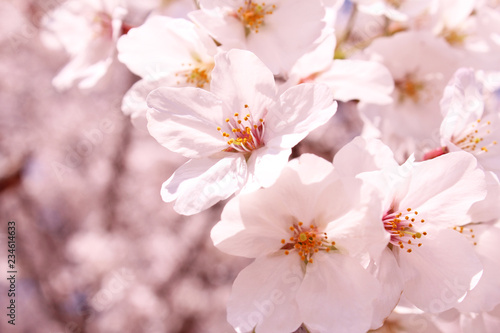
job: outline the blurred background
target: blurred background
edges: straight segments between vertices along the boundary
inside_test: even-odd
[[[23,0],[10,1],[0,0],[0,7],[0,198],[0,230],[1,258],[0,301],[1,309],[0,332],[76,333],[81,332],[234,332],[225,319],[225,303],[235,276],[249,261],[223,254],[213,247],[209,235],[211,227],[219,220],[222,204],[194,217],[183,217],[174,212],[171,205],[162,202],[159,194],[161,185],[185,159],[162,148],[149,134],[134,129],[120,110],[122,96],[136,79],[123,67],[117,64],[99,86],[87,92],[75,89],[60,94],[52,87],[51,80],[69,59],[64,53],[47,51],[38,38],[41,17],[48,11],[47,2]],[[7,324],[6,308],[8,304],[7,257],[7,221],[16,221],[16,326]]]
[[[104,80],[91,90],[84,91],[74,88],[61,94],[52,87],[51,80],[70,59],[64,53],[47,50],[39,40],[40,19],[59,1],[0,0],[0,226],[0,268],[4,277],[0,279],[0,308],[5,309],[8,304],[7,257],[7,221],[16,221],[16,326],[7,324],[6,310],[1,311],[0,332],[74,333],[81,332],[184,332],[234,332],[226,320],[225,306],[234,278],[250,261],[223,254],[214,248],[209,236],[211,227],[218,221],[224,202],[203,213],[190,217],[180,216],[173,211],[172,206],[161,201],[160,186],[185,159],[161,147],[149,134],[135,129],[120,110],[122,96],[137,79],[122,65],[115,63]],[[337,131],[318,130],[297,148],[293,153],[313,152],[328,159],[360,129],[360,122],[341,109],[333,121],[342,125]]]

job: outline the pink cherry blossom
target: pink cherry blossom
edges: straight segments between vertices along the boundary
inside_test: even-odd
[[[432,160],[421,162],[408,161],[400,166],[394,161],[389,150],[379,141],[368,141],[358,138],[341,150],[335,157],[334,163],[341,174],[350,175],[357,174],[357,177],[369,182],[379,189],[383,199],[380,221],[390,236],[389,246],[398,262],[392,269],[400,269],[402,274],[402,283],[404,287],[403,294],[420,309],[431,312],[441,312],[454,307],[465,294],[475,287],[482,273],[482,266],[471,244],[452,228],[466,225],[472,222],[467,213],[473,203],[484,199],[487,189],[484,172],[478,167],[475,159],[469,154],[462,152],[444,155]],[[378,151],[384,152],[380,157]]]
[[[192,159],[178,169],[162,186],[162,198],[168,202],[176,200],[175,211],[188,215],[196,213],[241,190],[250,191],[273,183],[286,163],[293,147],[312,130],[328,121],[337,109],[328,86],[316,84],[304,84],[293,87],[278,96],[273,75],[255,55],[248,51],[233,50],[215,57],[215,66],[212,73],[211,92],[196,88],[159,88],[148,95],[148,106],[152,108],[148,115],[148,128],[152,136],[166,148]]]
[[[239,195],[227,204],[222,214],[221,221],[212,229],[212,238],[216,246],[224,252],[256,259],[238,275],[234,283],[231,298],[228,305],[228,320],[238,332],[248,332],[255,328],[256,333],[288,333],[295,330],[303,323],[312,332],[365,332],[370,328],[374,311],[373,302],[379,293],[379,282],[363,267],[361,258],[380,255],[387,241],[387,236],[380,224],[373,223],[371,210],[367,209],[370,196],[360,197],[361,182],[345,182],[337,177],[331,164],[313,155],[306,154],[289,163],[273,186],[245,195]]]
[[[277,0],[267,1],[237,0],[233,1],[221,0],[200,0],[201,9],[190,13],[189,17],[196,23],[206,29],[214,39],[221,43],[223,48],[227,50],[233,48],[246,49],[256,54],[271,70],[275,74],[286,74],[297,60],[301,56],[312,49],[316,40],[321,36],[322,29],[326,26],[323,20],[325,16],[325,10],[320,0]]]
[[[147,123],[146,116],[147,110],[146,98],[149,93],[159,87],[180,87],[189,86],[209,89],[212,71],[214,64],[213,56],[217,53],[217,48],[213,40],[202,30],[186,19],[176,19],[160,16],[152,16],[141,26],[130,30],[128,34],[121,37],[117,43],[118,59],[122,62],[134,73],[142,78],[130,88],[123,98],[122,109],[125,114],[130,115],[134,124],[139,128],[146,129]]]
[[[92,0],[69,0],[44,17],[43,23],[45,30],[43,37],[46,44],[51,47],[64,49],[71,55],[71,60],[59,73],[52,82],[57,89],[64,90],[69,88],[77,82],[79,88],[89,88],[94,86],[106,73],[113,60],[116,40],[123,32],[123,19],[128,12],[122,0],[106,0],[102,1]]]

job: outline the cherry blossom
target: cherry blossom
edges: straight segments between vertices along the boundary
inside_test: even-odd
[[[69,0],[44,17],[43,23],[45,30],[43,39],[48,47],[63,48],[71,55],[71,60],[54,79],[53,83],[56,88],[63,90],[70,88],[74,83],[78,83],[78,88],[89,88],[94,86],[106,73],[113,60],[116,40],[124,31],[123,19],[128,11],[121,0],[87,0],[83,1],[75,0]]]
[[[447,153],[459,151],[465,151],[473,155],[481,166],[485,169],[488,182],[488,193],[485,200],[474,204],[469,212],[475,220],[487,221],[498,218],[500,209],[497,204],[500,197],[500,184],[498,180],[500,173],[499,159],[500,155],[500,146],[496,144],[500,139],[499,133],[500,115],[496,110],[489,109],[486,102],[488,98],[487,94],[483,90],[483,85],[476,79],[474,70],[463,68],[457,71],[445,90],[441,103],[441,108],[444,118],[440,128],[441,147],[430,150],[424,156],[424,160]],[[490,92],[490,98],[495,99]]]
[[[441,93],[449,80],[460,65],[462,60],[461,55],[444,41],[425,31],[410,31],[398,33],[390,37],[377,38],[363,53],[372,61],[379,61],[387,67],[393,76],[395,87],[392,95],[394,102],[388,106],[382,105],[364,104],[360,105],[360,109],[368,124],[375,127],[379,137],[394,150],[399,161],[404,161],[422,142],[431,136],[442,120],[442,116],[439,110],[439,102],[441,98]]]
[[[241,50],[233,50],[215,57],[215,66],[212,72],[211,92],[196,88],[159,88],[148,95],[148,106],[153,109],[148,113],[148,128],[151,135],[166,148],[192,159],[178,169],[162,186],[162,199],[168,202],[176,200],[175,208],[177,212],[189,215],[203,210],[239,190],[250,191],[273,183],[286,163],[293,147],[312,130],[326,122],[336,112],[336,104],[327,86],[316,84],[304,84],[292,87],[278,97],[273,75],[257,57],[250,52]]]
[[[122,109],[124,113],[131,116],[133,122],[140,128],[146,129],[147,122],[146,118],[147,108],[146,98],[149,93],[157,88],[164,86],[191,86],[209,89],[212,69],[214,65],[213,57],[217,52],[217,48],[213,40],[202,30],[186,19],[176,19],[160,16],[152,16],[144,24],[137,28],[131,29],[128,34],[121,37],[117,43],[118,59],[126,65],[134,74],[139,75],[142,79],[133,85],[123,98]]]
[[[227,50],[231,48],[247,49],[256,54],[271,70],[275,74],[286,74],[300,56],[311,50],[315,42],[321,35],[322,29],[326,26],[323,20],[325,16],[325,10],[320,0],[275,0],[262,2],[251,0],[200,0],[201,10],[190,13],[189,16],[193,21],[206,29],[214,39],[218,41]]]
[[[441,103],[441,108],[445,117],[441,125],[440,130],[441,138],[443,145],[442,152],[463,150],[468,152],[475,156],[480,164],[487,170],[493,171],[500,176],[500,147],[497,143],[500,139],[500,113],[496,110],[486,110],[482,89],[480,82],[476,80],[474,70],[464,68],[457,71],[455,75],[446,88]]]
[[[465,294],[476,286],[482,272],[482,266],[474,250],[474,246],[453,229],[462,227],[472,222],[467,213],[473,203],[485,198],[487,186],[484,173],[477,165],[476,161],[471,155],[464,152],[448,154],[423,162],[415,162],[411,159],[398,167],[395,161],[389,162],[391,152],[379,141],[367,142],[359,137],[343,148],[335,157],[334,162],[341,174],[350,175],[358,173],[358,177],[373,184],[379,189],[383,199],[380,221],[390,236],[389,246],[398,263],[392,268],[401,270],[404,288],[403,294],[420,309],[430,312],[441,312],[454,307]],[[377,156],[379,150],[385,152],[381,157]],[[361,156],[352,158],[356,153]]]
[[[388,238],[380,224],[373,223],[371,211],[366,202],[371,200],[370,195],[360,196],[361,182],[344,182],[336,176],[330,163],[316,156],[305,154],[298,159],[291,161],[273,186],[249,194],[237,196],[226,205],[219,223],[212,229],[212,236],[215,246],[227,253],[256,259],[238,275],[234,283],[231,298],[228,305],[228,320],[238,332],[247,332],[255,328],[256,333],[295,331],[303,322],[311,332],[366,332],[370,327],[374,308],[372,303],[379,293],[379,285],[376,279],[363,268],[360,259],[366,255],[378,257],[386,244]]]
[[[166,312],[146,326],[167,332],[192,323],[201,331],[227,331],[230,324],[239,333],[361,333],[372,332],[497,333],[500,322],[500,134],[500,1],[496,0],[87,0],[66,0],[53,10],[22,0],[17,5],[1,5],[2,42],[21,50],[19,59],[30,59],[39,14],[45,15],[40,22],[42,42],[67,53],[70,62],[52,80],[57,90],[99,87],[97,94],[86,95],[99,106],[105,97],[123,96],[121,109],[143,133],[133,131],[122,116],[114,134],[82,121],[87,108],[96,117],[108,119],[101,108],[67,103],[79,90],[62,94],[57,108],[46,105],[44,100],[55,93],[51,88],[33,95],[48,111],[61,109],[80,130],[63,136],[50,132],[68,147],[48,160],[77,155],[79,163],[72,163],[73,178],[93,188],[88,175],[107,179],[103,202],[111,203],[88,218],[89,226],[83,234],[76,228],[64,253],[82,263],[89,244],[95,241],[104,249],[106,241],[116,239],[119,249],[126,243],[113,232],[151,213],[129,208],[149,204],[160,187],[155,173],[164,173],[159,196],[166,202],[167,219],[154,205],[150,209],[169,231],[137,242],[155,268],[128,299],[143,310],[138,316],[164,308]],[[80,307],[82,285],[107,286],[90,280],[97,273],[106,277],[111,256],[98,265],[82,265],[88,276],[71,289],[71,270],[57,272],[54,291],[60,295],[48,297],[57,302],[72,294],[70,308]],[[198,289],[206,296],[205,284],[184,283],[185,267],[203,262],[212,269],[196,274],[211,282],[209,275],[224,275],[215,297],[192,303]],[[31,189],[33,177],[24,163],[7,163],[2,195],[17,196],[11,187]],[[230,258],[229,263],[215,264],[210,260],[225,253],[253,261],[237,275],[229,295],[229,283],[239,271],[228,266],[242,258]],[[24,80],[17,60],[14,72],[6,76],[21,92],[45,80]],[[102,311],[103,323],[77,322],[103,330],[128,327],[128,318],[118,326]],[[132,206],[118,194],[143,189]],[[227,300],[227,323],[212,311]],[[25,113],[24,105],[36,105],[28,101],[10,117],[14,126]],[[191,249],[206,245],[208,227],[214,248],[204,247],[203,255]],[[174,253],[161,248],[169,242],[178,250],[181,242],[191,245]],[[153,290],[174,290],[165,308],[164,297]],[[19,101],[5,85],[7,112],[10,100]],[[69,316],[64,315],[50,325],[64,327]],[[145,288],[148,280],[167,288]],[[24,6],[29,9],[25,19],[16,12]],[[106,78],[114,80],[107,90],[102,90]],[[23,126],[13,135],[24,140]],[[55,118],[54,130],[67,122]],[[95,296],[84,294],[95,307]],[[124,259],[119,265],[135,267]],[[23,156],[39,156],[27,150]],[[133,177],[133,188],[125,177]],[[34,206],[46,207],[44,200]],[[83,111],[74,117],[73,109]]]
[[[390,72],[384,65],[373,61],[369,61],[348,59],[334,59],[334,52],[336,45],[336,41],[334,35],[330,34],[312,51],[301,57],[290,71],[288,79],[279,89],[283,89],[299,83],[308,82],[315,82],[327,84],[332,90],[335,99],[339,101],[359,100],[367,103],[382,104],[389,104],[393,101],[391,95],[394,89],[394,82]]]

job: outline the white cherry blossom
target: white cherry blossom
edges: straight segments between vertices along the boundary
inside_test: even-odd
[[[449,80],[460,65],[462,60],[461,55],[444,41],[425,31],[409,31],[395,34],[394,36],[376,39],[363,53],[372,61],[379,61],[387,67],[391,73],[396,87],[392,95],[394,103],[387,105],[360,104],[360,109],[368,124],[374,126],[379,132],[377,136],[394,150],[399,161],[404,161],[422,142],[430,137],[442,121],[442,116],[439,110],[439,102],[441,98],[441,93]]]
[[[217,48],[213,40],[201,29],[188,20],[171,18],[162,16],[152,16],[141,26],[130,30],[127,35],[122,36],[117,43],[118,59],[122,62],[134,73],[143,78],[133,85],[125,95],[122,104],[122,109],[124,113],[131,116],[133,122],[137,127],[146,129],[147,123],[146,117],[147,109],[146,97],[150,92],[162,86],[179,87],[189,86],[209,89],[212,69],[214,65],[213,57],[217,52]]]
[[[370,328],[374,307],[373,302],[379,293],[379,283],[361,264],[363,256],[379,256],[388,239],[381,225],[373,222],[374,216],[369,208],[370,195],[360,197],[361,182],[344,182],[334,173],[332,164],[316,156],[305,154],[298,159],[291,161],[273,186],[249,194],[237,196],[226,205],[219,223],[212,229],[212,236],[215,246],[227,253],[256,259],[238,275],[234,283],[231,297],[228,306],[228,320],[238,332],[248,332],[255,328],[256,333],[287,333],[295,331],[303,322],[310,332],[365,332]]]
[[[485,99],[480,82],[476,80],[474,70],[464,68],[457,71],[455,75],[446,88],[441,103],[441,109],[445,117],[440,128],[441,139],[445,151],[454,151],[463,150],[468,152],[475,156],[480,164],[487,170],[495,172],[499,177],[500,173],[500,145],[496,143],[500,140],[500,112],[497,110],[489,110],[485,109]]]
[[[206,29],[214,39],[218,41],[227,50],[232,48],[247,49],[256,54],[271,70],[275,74],[286,74],[301,55],[311,50],[315,42],[321,35],[322,30],[326,25],[323,20],[325,16],[325,10],[320,0],[276,0],[266,1],[244,0],[200,0],[201,9],[190,13],[189,17],[196,23]]]
[[[455,74],[445,89],[441,103],[441,110],[444,116],[440,129],[440,147],[428,151],[422,158],[429,159],[449,152],[464,151],[474,156],[486,172],[488,183],[488,193],[485,200],[474,204],[469,212],[475,221],[487,221],[498,218],[500,214],[500,208],[497,203],[500,198],[500,184],[498,178],[500,174],[500,147],[497,143],[500,139],[500,113],[495,109],[488,108],[487,99],[497,99],[492,93],[483,92],[483,85],[476,79],[474,70],[469,68],[461,68]]]
[[[71,60],[52,81],[56,89],[65,90],[77,83],[79,88],[91,88],[104,76],[113,61],[116,41],[124,31],[123,19],[127,13],[126,5],[120,0],[69,0],[45,16],[43,20],[44,32],[42,36],[45,43],[49,47],[65,49],[71,56]]]
[[[380,220],[390,237],[389,246],[398,262],[393,269],[400,269],[403,281],[393,283],[403,283],[404,289],[403,294],[414,304],[422,310],[435,313],[444,311],[453,307],[477,284],[482,272],[482,266],[471,244],[452,228],[466,225],[472,222],[467,213],[473,203],[484,199],[487,188],[484,172],[478,167],[475,159],[469,154],[462,152],[447,154],[425,162],[413,162],[411,159],[399,167],[394,160],[390,161],[390,151],[379,141],[368,142],[358,138],[341,150],[335,157],[334,163],[341,174],[348,175],[354,174],[377,187],[383,198]],[[379,157],[379,151],[385,152]]]
[[[215,56],[210,92],[197,88],[159,88],[148,95],[148,106],[152,109],[148,114],[148,128],[151,135],[166,148],[192,159],[178,169],[162,186],[162,199],[168,202],[176,200],[175,209],[180,213],[190,215],[205,209],[241,190],[250,191],[273,183],[286,163],[293,147],[312,130],[328,121],[335,112],[337,106],[328,87],[317,84],[304,84],[293,87],[278,96],[273,76],[267,67],[251,52],[242,50],[233,50]]]
[[[285,89],[293,85],[305,82],[312,82],[323,83],[327,85],[331,88],[336,100],[346,102],[352,100],[359,100],[367,103],[382,104],[388,104],[393,101],[391,94],[394,89],[394,82],[390,72],[384,65],[374,61],[370,61],[349,59],[334,59],[334,52],[336,45],[335,35],[332,33],[327,35],[321,43],[312,51],[301,57],[290,71],[288,79],[279,89]]]

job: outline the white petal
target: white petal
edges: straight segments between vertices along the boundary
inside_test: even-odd
[[[475,238],[472,239],[470,234],[466,233],[465,234],[469,241],[477,244],[474,248],[480,259],[484,267],[483,274],[477,286],[467,294],[466,298],[456,307],[462,312],[484,312],[491,311],[496,305],[500,304],[500,259],[498,255],[500,252],[500,229],[489,224],[479,224],[477,225],[471,225],[466,227],[474,230]]]
[[[391,313],[399,301],[403,288],[403,277],[393,253],[387,248],[385,248],[379,261],[370,269],[374,269],[374,276],[377,278],[381,285],[381,292],[375,301],[373,318],[371,328],[374,329],[378,328],[383,325],[384,321]]]
[[[190,158],[194,158],[202,156],[209,156],[228,147],[222,135],[216,128],[224,124],[221,102],[216,96],[209,92],[200,89],[188,87],[182,88],[173,88],[163,87],[155,90],[148,95],[147,100],[148,106],[153,109],[148,112],[148,130],[155,139],[166,148]]]
[[[309,154],[303,154],[298,158],[294,159],[290,162],[288,166],[292,169],[296,171],[300,178],[301,183],[305,184],[309,184],[323,181],[333,170],[333,164],[326,160],[313,154]]]
[[[297,79],[292,82],[287,81],[287,83],[294,84],[301,79],[305,79],[312,75],[323,71],[331,65],[334,57],[334,52],[336,44],[336,35],[329,29],[324,29],[322,35],[321,41],[315,49],[301,57],[295,64],[290,74],[291,77]]]
[[[79,52],[58,74],[53,80],[53,85],[59,90],[64,90],[69,89],[77,81],[80,89],[87,89],[93,87],[106,73],[113,60],[112,56],[114,51],[114,44],[105,38],[97,38],[87,45],[86,49]]]
[[[482,117],[484,106],[480,84],[476,80],[474,70],[465,68],[461,68],[455,74],[446,87],[442,99],[440,103],[442,111],[445,117],[441,125],[440,131],[441,136],[449,140],[456,138],[471,124]]]
[[[323,19],[325,15],[325,10],[320,0],[310,0],[306,2],[299,0],[274,0],[277,8],[273,10],[273,14],[266,16],[265,23],[259,31],[259,33],[251,33],[247,38],[247,47],[263,60],[264,63],[272,70],[274,74],[286,74],[291,68],[297,60],[307,52],[312,50],[316,42],[325,26]]]
[[[218,5],[213,1],[200,1],[201,3],[202,10],[198,10],[188,13],[188,17],[194,22],[208,32],[214,39],[223,44],[228,49],[232,48],[245,49],[245,34],[244,29],[240,21],[231,15],[226,15],[225,10],[228,8],[218,8],[210,9],[207,7],[215,7]]]
[[[405,279],[404,295],[417,307],[427,312],[436,313],[442,312],[456,306],[459,300],[471,289],[475,286],[483,268],[473,249],[471,244],[455,231],[447,229],[430,233],[419,240],[423,245],[408,253],[404,250],[395,249],[398,255],[398,262]]]
[[[299,257],[281,255],[283,256],[271,256],[258,259],[240,272],[234,283],[231,297],[229,301],[227,310],[229,323],[239,332],[245,333],[250,332],[256,327],[256,333],[289,333],[298,329],[302,322],[296,301],[295,296],[303,277],[303,273],[300,267],[300,261]]]
[[[328,239],[336,242],[336,246],[344,253],[356,258],[366,267],[372,258],[377,260],[389,242],[389,234],[385,231],[381,218],[381,201],[375,192],[364,186],[360,180],[357,182],[346,183],[342,181],[336,182],[334,186],[330,184],[320,196],[325,199],[318,200],[324,208],[318,210],[322,212],[325,219],[329,222],[325,229],[328,235]]]
[[[228,153],[226,157],[220,159],[214,158],[208,158],[193,160],[189,161],[175,171],[173,175],[163,184],[161,194],[164,201],[168,202],[176,200],[174,208],[178,213],[185,215],[190,215],[195,214],[213,205],[219,201],[227,198],[242,186],[246,178],[246,164],[243,156],[239,154],[232,154]]]
[[[227,203],[221,215],[221,220],[212,228],[211,237],[215,246],[220,250],[230,254],[240,256],[252,258],[261,257],[277,251],[283,246],[281,239],[288,239],[290,235],[288,228],[291,224],[287,215],[286,203],[282,201],[267,190],[261,190],[257,194],[253,193],[248,195],[239,195]]]
[[[445,227],[465,224],[470,222],[467,212],[473,203],[485,199],[487,187],[484,172],[477,167],[477,162],[473,156],[465,152],[454,152],[426,161],[415,164],[406,196],[400,201],[399,210],[403,210],[408,208],[417,209],[427,221],[424,228]]]
[[[463,0],[458,2],[451,0],[440,0],[440,11],[439,16],[441,17],[442,23],[446,28],[453,29],[459,29],[459,25],[464,23],[464,22],[471,14],[475,7],[476,1],[472,0]]]
[[[297,295],[301,314],[307,327],[313,332],[330,333],[328,332],[349,333],[366,332],[370,327],[373,310],[373,302],[380,292],[380,286],[376,279],[372,276],[353,259],[344,255],[333,253],[316,253],[314,257],[314,262],[306,266],[306,274]]]
[[[316,82],[321,82],[327,84],[333,91],[335,99],[340,101],[359,100],[369,103],[380,104],[388,104],[392,102],[391,94],[394,88],[394,82],[392,76],[387,68],[383,65],[379,63],[371,61],[353,60],[334,60],[331,67],[317,77]]]
[[[284,167],[287,165],[288,159],[291,153],[291,149],[282,149],[278,147],[263,147],[253,152],[247,163],[248,163],[249,177],[250,178],[247,184],[243,190],[243,192],[251,191],[259,188],[260,187],[269,187],[276,181]]]
[[[265,119],[266,123],[266,141],[276,137],[281,137],[281,147],[290,148],[294,146],[307,135],[311,131],[324,124],[334,115],[337,109],[337,103],[333,101],[333,97],[331,91],[326,85],[305,83],[291,88],[284,92],[280,97],[280,105],[270,109]]]
[[[239,50],[234,49],[228,52],[219,54],[215,57],[215,66],[212,72],[211,91],[221,99],[228,108],[231,114],[244,108],[248,104],[248,111],[257,119],[262,118],[264,111],[276,98],[276,89],[274,81],[274,77],[271,72],[262,62],[259,58],[249,51]]]
[[[397,168],[398,164],[394,158],[392,150],[378,139],[366,139],[362,137],[356,137],[335,154],[334,161],[335,169],[344,175],[354,176],[360,173],[385,169],[392,169]]]
[[[490,172],[485,172],[486,179],[487,183],[487,194],[484,200],[476,202],[472,205],[468,213],[472,222],[480,222],[496,220],[500,215],[500,205],[498,204],[500,201],[500,183],[497,177],[494,173]]]
[[[168,76],[166,77],[161,77],[157,78],[155,77],[143,79],[136,82],[127,92],[124,96],[122,102],[122,110],[125,115],[130,116],[133,124],[138,128],[147,132],[147,112],[148,108],[146,100],[148,95],[154,90],[163,86],[173,86],[177,83],[175,77]]]
[[[221,220],[214,228],[212,232],[212,238],[216,246],[223,251],[235,255],[250,257],[258,257],[277,251],[283,246],[281,239],[289,239],[292,235],[289,229],[294,223],[301,222],[306,224],[313,223],[321,230],[331,219],[348,210],[350,206],[342,204],[346,202],[345,197],[340,196],[344,200],[337,200],[333,206],[330,198],[322,195],[323,189],[331,184],[327,178],[328,173],[317,175],[315,180],[309,179],[307,184],[301,182],[303,172],[307,173],[315,170],[326,171],[323,164],[309,168],[302,166],[297,167],[298,162],[290,162],[294,167],[286,167],[274,185],[270,187],[246,194],[241,194],[227,204],[222,214]]]
[[[117,44],[118,52],[118,59],[122,62],[135,74],[143,78],[154,75],[160,75],[165,76],[166,73],[174,73],[189,69],[198,62],[204,62],[211,61],[211,57],[216,54],[216,45],[204,31],[198,28],[190,21],[183,19],[176,19],[159,15],[150,17],[141,27],[131,29],[128,33],[120,38]]]

